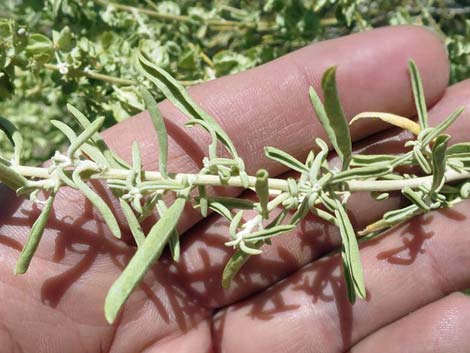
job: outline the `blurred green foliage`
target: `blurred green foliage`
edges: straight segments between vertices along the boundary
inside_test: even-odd
[[[136,85],[137,77],[131,61],[133,50],[140,46],[150,59],[168,71],[177,79],[188,86],[217,77],[242,71],[271,60],[314,41],[331,38],[374,27],[409,23],[427,26],[440,35],[447,46],[452,64],[452,81],[456,82],[470,76],[470,19],[470,8],[465,0],[325,0],[311,1],[301,0],[239,1],[233,0],[197,1],[191,0],[171,1],[135,0],[131,1],[83,0],[3,0],[0,4],[0,114],[13,121],[21,130],[25,138],[25,159],[30,164],[36,164],[48,158],[53,151],[61,146],[62,136],[49,125],[50,119],[59,119],[71,124],[64,107],[68,101],[92,118],[105,114],[107,127],[142,110],[143,103]],[[7,151],[6,143],[1,139],[1,153]]]

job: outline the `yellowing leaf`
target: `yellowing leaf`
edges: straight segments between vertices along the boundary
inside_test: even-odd
[[[391,113],[373,112],[364,112],[357,115],[350,121],[350,125],[357,121],[361,119],[373,118],[379,119],[390,124],[408,131],[417,136],[421,130],[420,126],[414,121],[410,119],[397,115]]]

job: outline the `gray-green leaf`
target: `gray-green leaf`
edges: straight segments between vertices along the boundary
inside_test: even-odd
[[[180,110],[189,117],[206,122],[216,133],[219,139],[227,148],[233,157],[238,157],[235,147],[229,137],[216,121],[196,103],[193,100],[181,84],[179,83],[164,70],[146,59],[146,58],[142,52],[137,52],[134,62],[138,70],[148,79],[157,86],[162,93]]]
[[[344,270],[344,273],[348,289],[348,296],[351,303],[355,303],[356,295],[363,299],[366,297],[366,293],[360,256],[359,249],[355,233],[346,211],[340,201],[336,199],[336,204],[335,215],[339,224],[340,231],[343,245],[342,250]]]
[[[309,170],[306,166],[288,153],[278,149],[274,147],[265,147],[264,150],[267,157],[280,163],[286,166],[291,169],[295,170],[301,173],[307,173],[308,175]]]
[[[162,116],[158,108],[157,103],[149,91],[144,88],[141,88],[142,96],[144,100],[146,108],[147,108],[150,114],[151,120],[157,133],[159,150],[159,170],[164,178],[168,178],[167,166],[168,152],[168,139],[166,127]]]
[[[351,139],[349,129],[339,97],[336,84],[336,67],[332,67],[327,70],[323,76],[322,81],[322,88],[324,95],[324,106],[312,86],[309,91],[311,101],[317,116],[326,132],[329,139],[342,161],[342,170],[347,169],[351,161],[352,149]]]
[[[105,315],[108,322],[113,323],[116,318],[119,311],[133,290],[139,283],[149,268],[160,256],[171,235],[177,224],[184,209],[186,199],[183,197],[177,199],[166,211],[152,228],[141,247],[139,247],[129,263],[119,277],[114,283],[107,294],[105,302]]]
[[[40,215],[34,223],[27,241],[24,246],[16,265],[14,273],[17,274],[24,274],[27,270],[36,250],[38,246],[48,221],[49,217],[52,207],[55,195],[51,195],[47,200],[42,210]]]
[[[422,131],[428,127],[428,117],[427,110],[423,88],[421,78],[416,64],[413,60],[409,60],[409,69],[412,88],[415,103],[418,115],[419,123]]]
[[[82,179],[82,173],[85,173],[89,171],[78,168],[72,173],[72,178],[75,184],[95,207],[96,207],[101,214],[104,220],[115,237],[120,238],[121,236],[121,232],[119,226],[115,217],[111,210],[102,198],[91,189]]]
[[[450,137],[449,135],[441,135],[437,137],[432,149],[432,154],[433,176],[433,180],[431,188],[431,192],[438,192],[443,185],[445,181],[444,176],[445,176],[446,162],[446,156],[447,144]]]

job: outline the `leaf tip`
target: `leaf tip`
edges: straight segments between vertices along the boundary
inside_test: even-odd
[[[14,270],[14,275],[21,275],[26,273],[27,269],[23,264],[17,263]]]
[[[120,309],[120,305],[116,305],[116,304],[112,289],[111,289],[107,296],[106,297],[105,301],[104,310],[106,320],[109,324],[113,324],[118,314]]]

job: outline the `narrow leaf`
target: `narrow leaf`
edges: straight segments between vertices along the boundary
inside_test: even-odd
[[[120,202],[121,208],[130,228],[131,232],[138,247],[142,246],[142,245],[145,240],[145,235],[134,212],[129,204],[124,200],[120,198],[119,200]]]
[[[412,88],[415,103],[418,115],[419,124],[421,129],[422,130],[428,127],[428,117],[427,110],[423,88],[421,78],[416,64],[413,60],[409,60],[409,69]]]
[[[465,109],[464,107],[460,107],[454,111],[450,116],[445,119],[434,128],[431,131],[423,140],[422,144],[425,145],[429,144],[432,141],[439,135],[441,134],[450,127],[463,112]]]
[[[151,62],[141,52],[137,52],[134,61],[137,68],[144,76],[157,86],[164,95],[170,101],[180,110],[189,117],[199,120],[205,121],[216,133],[219,139],[227,148],[233,157],[238,157],[235,147],[227,134],[226,134],[213,117],[212,117],[195,103],[181,84],[178,82],[164,70]]]
[[[149,268],[157,261],[177,224],[183,212],[186,201],[184,197],[177,199],[166,211],[152,228],[141,247],[139,247],[127,266],[111,287],[106,297],[105,304],[105,315],[108,322],[112,324],[115,320],[119,311],[133,290],[139,283]]]
[[[79,135],[77,137],[71,144],[69,148],[68,153],[69,157],[72,158],[75,152],[88,140],[96,133],[98,132],[104,122],[105,117],[99,117],[94,121]]]
[[[372,154],[371,155],[361,154],[360,154],[354,154],[352,157],[351,166],[354,167],[360,167],[369,166],[374,164],[383,163],[385,164],[390,163],[396,159],[397,155]]]
[[[309,90],[310,98],[317,116],[326,132],[329,139],[342,161],[342,169],[344,170],[348,168],[351,158],[352,150],[352,146],[350,134],[347,122],[340,101],[336,83],[336,67],[332,67],[324,73],[322,80],[322,88],[324,96],[324,106],[312,86]]]
[[[348,295],[351,303],[354,303],[356,295],[363,299],[366,297],[366,292],[364,283],[362,265],[361,265],[359,249],[355,233],[346,211],[340,201],[336,199],[336,204],[335,215],[339,224],[340,231],[343,245],[343,256],[344,272],[348,286]]]
[[[244,209],[251,210],[255,208],[255,205],[253,201],[246,199],[234,198],[228,197],[215,196],[207,198],[210,205],[215,204],[213,203],[221,204],[227,208],[230,209]]]
[[[225,218],[230,221],[234,218],[233,217],[230,211],[227,207],[220,203],[216,202],[210,202],[209,204],[209,208]]]
[[[446,162],[446,156],[447,144],[450,137],[449,135],[441,135],[437,137],[432,149],[432,154],[433,176],[433,180],[431,188],[431,192],[438,192],[443,185],[445,181],[444,176],[445,176]]]
[[[150,114],[151,120],[157,133],[159,150],[159,170],[164,178],[168,178],[167,166],[168,154],[168,139],[166,127],[162,116],[158,108],[157,103],[149,91],[144,88],[141,88],[141,92],[145,103],[146,108]]]
[[[254,242],[254,241],[263,240],[269,239],[275,236],[277,236],[285,233],[295,228],[297,226],[295,225],[280,225],[273,227],[264,229],[256,232],[254,232],[244,237],[245,241]]]
[[[228,261],[224,269],[222,276],[222,287],[226,289],[229,288],[232,280],[242,267],[248,260],[252,255],[243,251],[238,249],[232,256]],[[258,241],[250,244],[251,248],[258,249],[264,244],[264,241]]]
[[[65,135],[70,142],[71,143],[76,140],[77,136],[71,127],[61,121],[57,120],[51,120],[51,124],[55,127],[61,132]]]
[[[130,169],[128,163],[123,160],[118,156],[109,148],[104,140],[97,131],[90,139],[95,143],[97,148],[102,152],[108,162],[108,165],[113,168],[121,168]],[[83,129],[87,128],[92,124],[85,116],[85,115],[72,105],[67,103],[67,108],[69,111],[76,119]]]
[[[206,187],[202,185],[199,185],[198,188],[199,197],[198,195],[199,202],[199,206],[201,211],[201,214],[204,218],[207,217],[208,213],[208,202],[206,192]]]
[[[305,165],[289,154],[285,152],[274,147],[265,147],[264,150],[267,157],[280,163],[286,166],[291,169],[295,170],[301,173],[308,173],[309,169]]]
[[[119,226],[115,217],[111,210],[102,198],[91,189],[82,179],[81,173],[87,172],[87,170],[82,170],[78,168],[72,173],[72,178],[75,184],[82,192],[88,199],[97,209],[101,214],[104,220],[115,237],[120,238],[121,236],[121,232]]]
[[[340,172],[333,177],[333,181],[337,183],[346,181],[354,179],[363,179],[376,178],[389,173],[392,172],[393,168],[386,164],[380,164],[374,165],[369,166],[350,169]]]
[[[55,195],[51,195],[47,200],[42,210],[40,215],[34,223],[27,241],[24,246],[16,265],[14,273],[17,274],[24,274],[27,270],[38,246],[42,236],[45,228],[47,224],[52,207]]]
[[[414,204],[420,208],[426,211],[429,211],[430,209],[429,205],[423,199],[423,194],[415,191],[413,190],[409,187],[404,187],[401,192],[404,196]]]
[[[169,246],[172,257],[175,262],[179,261],[180,255],[180,247],[179,234],[175,227],[171,233],[169,237],[168,246]],[[159,213],[160,217],[166,212],[168,208],[165,203],[160,197],[159,199],[158,197],[156,206]]]
[[[239,226],[243,215],[243,211],[241,209],[240,211],[236,213],[231,222],[229,228],[229,233],[232,238],[235,238],[236,236],[237,230]]]

